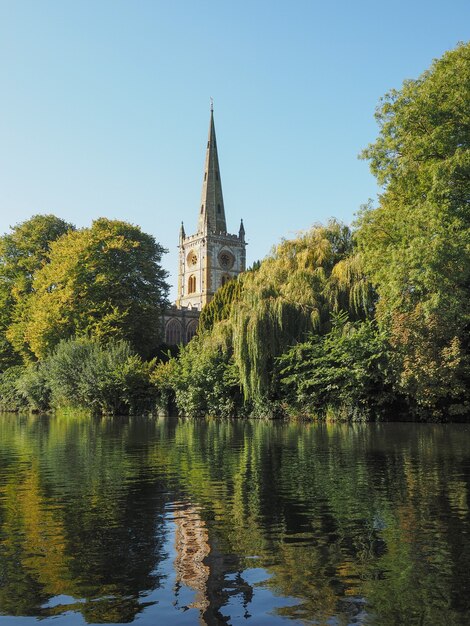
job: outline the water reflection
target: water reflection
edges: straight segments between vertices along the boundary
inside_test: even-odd
[[[130,623],[138,617],[140,623],[204,624],[277,623],[424,625],[440,623],[455,626],[470,622],[470,555],[468,493],[470,470],[470,430],[467,426],[397,424],[342,426],[254,422],[129,419],[91,420],[4,416],[0,421],[0,612],[19,626],[39,619],[63,624],[106,623]]]

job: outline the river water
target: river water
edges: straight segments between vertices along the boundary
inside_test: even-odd
[[[357,425],[321,425],[256,421],[152,419],[148,418],[93,419],[9,415],[0,417],[0,626],[108,624],[136,622],[142,626],[206,624],[261,625],[293,624],[344,625],[352,624],[461,626],[470,623],[470,427],[466,425],[375,424]]]

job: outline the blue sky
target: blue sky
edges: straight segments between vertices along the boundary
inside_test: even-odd
[[[334,215],[350,224],[360,205],[378,193],[366,162],[356,159],[359,152],[378,135],[373,112],[381,96],[407,78],[415,78],[448,49],[470,38],[470,2],[466,0],[414,0],[389,2],[292,0],[0,0],[0,232],[36,213],[52,213],[83,227],[99,216],[126,220],[139,225],[170,250],[163,263],[176,283],[176,245],[181,219],[189,235],[196,227],[209,117],[209,98],[213,96],[223,190],[229,230],[235,233],[243,216],[248,240],[248,263],[265,256],[277,241]]]

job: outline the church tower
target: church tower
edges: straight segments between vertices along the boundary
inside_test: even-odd
[[[213,106],[211,105],[209,129],[197,230],[195,234],[187,236],[182,223],[179,238],[179,259],[177,309],[195,309],[199,311],[209,302],[219,287],[245,270],[246,262],[244,225],[242,220],[238,235],[228,233],[227,229],[214,121]]]

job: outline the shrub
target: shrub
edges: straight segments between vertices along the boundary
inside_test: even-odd
[[[18,388],[18,382],[26,369],[22,366],[17,366],[9,367],[0,374],[0,410],[7,411],[16,411],[27,408],[28,404],[26,400],[20,392]]]

